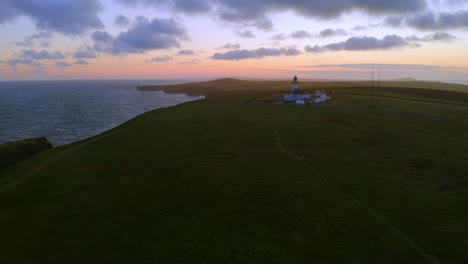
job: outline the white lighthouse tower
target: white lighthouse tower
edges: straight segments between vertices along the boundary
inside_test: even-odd
[[[307,93],[304,93],[299,87],[298,77],[294,76],[292,84],[292,88],[290,92],[285,94],[284,93],[283,99],[284,101],[289,102],[295,102],[298,104],[305,104],[307,100],[311,99],[311,95]]]
[[[299,88],[299,84],[297,76],[294,76],[292,84],[292,92],[296,92],[300,90]]]
[[[315,92],[315,96],[311,96],[311,94],[307,93],[306,93],[299,88],[298,76],[294,76],[292,84],[292,87],[291,91],[283,95],[282,98],[283,102],[294,102],[297,104],[319,103],[322,102],[327,101],[331,99],[330,96],[327,95],[325,91],[321,90],[319,90]]]

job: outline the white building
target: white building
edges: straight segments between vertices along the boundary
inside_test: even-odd
[[[313,98],[314,103],[318,103],[330,100],[332,98],[326,94],[325,91],[321,90],[319,90],[315,92],[315,98]]]
[[[303,92],[299,87],[299,84],[297,76],[294,76],[292,84],[292,88],[290,92],[283,95],[283,101],[288,102],[294,102],[297,104],[318,103],[326,101],[332,99],[323,90],[321,91],[316,91],[315,96],[311,96],[311,94]]]

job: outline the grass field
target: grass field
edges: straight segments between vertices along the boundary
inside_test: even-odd
[[[380,89],[372,89],[365,83],[302,83],[304,90],[323,88],[333,92],[333,100],[317,106],[275,105],[268,102],[290,87],[289,82],[251,82],[226,79],[213,82],[144,88],[206,95],[207,99],[149,112],[97,137],[47,151],[0,172],[0,263],[468,263],[468,219],[468,87],[433,83],[383,83]]]

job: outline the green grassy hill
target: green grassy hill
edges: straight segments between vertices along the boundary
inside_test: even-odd
[[[267,102],[291,85],[287,82],[249,82],[229,79],[212,82],[150,88],[176,92],[206,93],[208,99],[149,112],[97,137],[47,151],[0,172],[0,263],[466,263],[468,243],[468,152],[468,101],[463,87],[425,86],[413,82],[399,85],[399,89],[371,89],[364,83],[303,83],[304,89],[324,88],[334,92],[332,101],[316,106],[274,105]]]

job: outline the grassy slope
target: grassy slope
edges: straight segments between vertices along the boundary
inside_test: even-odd
[[[194,84],[195,89],[204,89],[209,99],[150,112],[100,136],[81,142],[47,151],[0,173],[0,233],[0,263],[340,263],[421,263],[440,260],[445,263],[467,263],[465,251],[468,246],[467,214],[468,154],[468,122],[457,120],[377,112],[255,103],[271,97],[288,83],[257,83],[223,80],[214,83]],[[436,113],[448,113],[468,117],[465,108],[454,110],[448,104],[406,103],[406,110],[436,109]],[[336,94],[330,105],[368,105],[370,99],[364,95]],[[401,106],[401,99],[381,98],[373,107],[397,108]],[[440,100],[429,95],[405,92],[391,92],[402,98]],[[365,88],[356,87],[345,90],[354,94],[365,93]],[[179,91],[190,90],[191,85],[172,87]],[[212,88],[224,85],[231,86],[223,91]],[[214,96],[228,93],[234,95],[219,97]],[[303,84],[307,88],[318,84]]]

